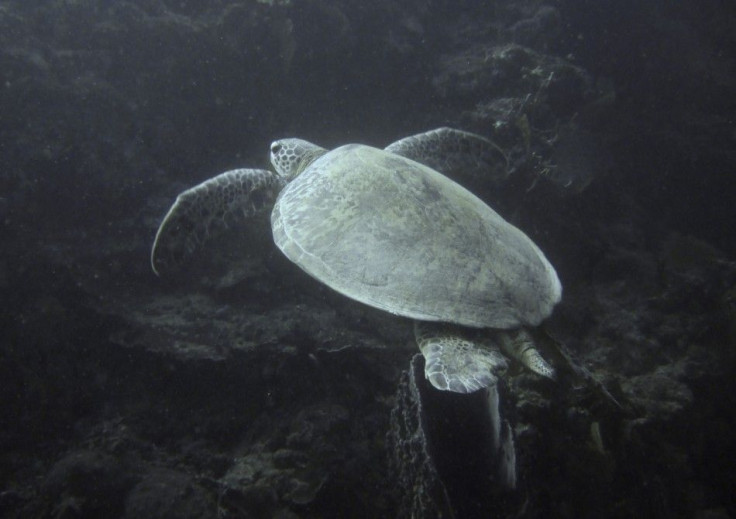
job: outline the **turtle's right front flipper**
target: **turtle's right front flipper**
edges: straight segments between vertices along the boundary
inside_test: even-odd
[[[403,138],[387,146],[386,151],[414,160],[432,168],[449,177],[461,182],[480,178],[492,184],[501,184],[507,177],[509,173],[508,159],[502,149],[492,141],[480,135],[451,128],[444,127]]]
[[[270,210],[278,194],[286,183],[280,175],[261,169],[238,169],[225,172],[179,194],[175,202],[164,218],[156,235],[151,254],[151,266],[158,276],[180,265],[210,238],[225,230],[230,222],[251,217],[259,213]]]

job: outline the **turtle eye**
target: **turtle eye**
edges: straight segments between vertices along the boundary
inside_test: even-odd
[[[278,144],[273,144],[271,148],[271,153],[274,154],[278,154],[280,153],[282,149],[282,145],[277,143]]]

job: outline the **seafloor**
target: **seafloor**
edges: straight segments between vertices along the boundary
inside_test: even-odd
[[[672,2],[403,0],[221,0],[202,2],[179,0],[4,0],[0,6],[0,516],[9,518],[408,517],[682,518],[719,519],[736,516],[736,210],[736,11],[732,3],[710,0]],[[150,271],[149,252],[158,224],[179,191],[229,168],[266,166],[269,141],[295,135],[328,147],[352,141],[378,145],[440,126],[462,128],[492,138],[506,153],[509,179],[499,186],[477,177],[462,182],[535,240],[556,267],[564,287],[563,300],[544,327],[562,348],[550,357],[563,374],[556,383],[513,367],[499,388],[516,449],[517,488],[505,490],[491,474],[476,419],[485,411],[477,399],[435,394],[423,381],[409,322],[346,300],[303,274],[273,247],[266,219],[215,240],[178,275],[159,279]]]

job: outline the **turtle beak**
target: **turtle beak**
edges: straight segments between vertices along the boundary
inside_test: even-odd
[[[271,142],[270,151],[270,157],[269,155],[270,162],[274,168],[278,170],[276,162],[276,157],[281,151],[283,147],[278,141]]]

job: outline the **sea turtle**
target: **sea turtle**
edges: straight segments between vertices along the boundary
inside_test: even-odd
[[[415,321],[415,338],[425,358],[425,376],[437,389],[468,393],[493,384],[508,364],[502,351],[541,375],[554,378],[554,370],[537,351],[527,327],[535,327],[548,317],[561,297],[561,285],[553,267],[532,240],[461,185],[442,174],[490,175],[497,181],[505,175],[504,155],[494,143],[478,135],[449,128],[441,128],[395,141],[383,150],[359,144],[348,144],[330,151],[300,139],[282,139],[272,143],[269,156],[276,172],[260,169],[239,169],[225,172],[180,194],[158,228],[150,261],[157,275],[175,267],[233,217],[248,218],[272,208],[271,221],[274,242],[289,259],[313,277],[349,298]]]

